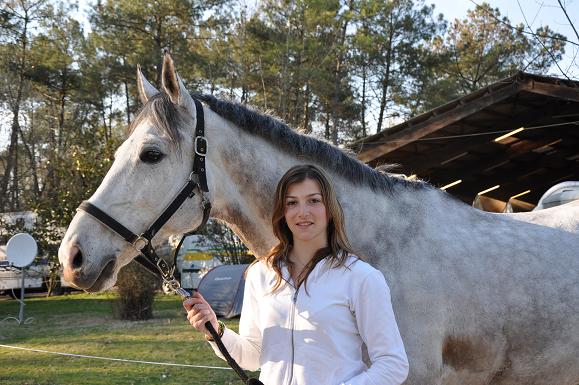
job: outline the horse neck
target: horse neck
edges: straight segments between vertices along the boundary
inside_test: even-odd
[[[271,224],[271,214],[273,207],[273,196],[276,184],[283,173],[294,163],[259,137],[252,136],[210,110],[206,112],[206,130],[209,143],[207,169],[209,187],[213,206],[212,217],[224,221],[257,257],[263,257],[276,243]]]
[[[304,163],[317,163],[307,159],[300,158],[279,149],[264,139],[247,133],[209,110],[207,122],[207,132],[211,146],[209,150],[208,174],[214,209],[211,215],[229,224],[232,229],[258,257],[265,255],[277,242],[272,230],[271,217],[275,187],[283,174],[294,165]],[[441,194],[429,188],[422,189],[413,189],[402,184],[395,184],[392,193],[372,190],[369,186],[356,185],[331,170],[323,167],[330,176],[345,214],[347,230],[353,247],[372,261],[373,257],[384,252],[376,247],[383,247],[385,237],[391,241],[391,249],[398,247],[399,242],[406,243],[409,236],[416,236],[429,208],[436,207],[435,201],[441,198]]]

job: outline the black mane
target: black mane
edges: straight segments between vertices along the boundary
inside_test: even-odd
[[[357,159],[351,154],[322,140],[297,133],[287,125],[274,117],[259,112],[239,103],[218,99],[212,95],[202,94],[192,94],[193,97],[206,103],[211,110],[233,123],[248,133],[259,136],[269,141],[277,148],[288,153],[320,165],[328,170],[330,170],[355,184],[370,186],[375,192],[392,192],[395,186],[406,186],[414,188],[422,188],[430,185],[421,181],[410,181],[402,178],[392,177],[371,168]]]
[[[241,104],[219,99],[211,95],[203,94],[192,94],[193,97],[206,103],[210,109],[248,133],[259,136],[270,142],[277,148],[299,158],[319,165],[339,175],[357,185],[370,186],[375,192],[392,192],[397,185],[417,189],[423,188],[430,185],[422,181],[412,181],[397,177],[390,176],[383,172],[373,169],[357,159],[350,153],[322,140],[298,133],[280,120]],[[129,127],[129,133],[145,118],[151,118],[154,126],[161,132],[167,134],[173,144],[178,146],[180,141],[179,127],[184,123],[183,113],[174,105],[166,94],[162,92],[153,97],[145,104]]]

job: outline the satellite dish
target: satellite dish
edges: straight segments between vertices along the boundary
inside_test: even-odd
[[[15,267],[24,267],[32,263],[37,254],[38,249],[37,244],[33,237],[26,233],[19,233],[11,237],[6,246],[6,252],[7,258]]]

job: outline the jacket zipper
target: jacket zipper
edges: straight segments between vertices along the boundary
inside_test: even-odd
[[[291,320],[290,324],[291,330],[291,352],[290,373],[289,378],[288,385],[292,385],[291,384],[293,380],[294,358],[295,351],[294,338],[294,330],[295,314],[295,310],[299,288],[298,286],[292,298],[291,311]]]

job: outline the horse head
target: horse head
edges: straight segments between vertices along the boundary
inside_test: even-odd
[[[136,234],[141,234],[152,224],[163,210],[179,192],[183,185],[174,180],[186,182],[190,178],[194,147],[194,130],[196,123],[196,109],[194,101],[187,91],[175,70],[172,58],[166,53],[164,60],[162,74],[162,91],[159,91],[146,80],[141,71],[137,69],[137,81],[139,96],[144,105],[130,127],[130,135],[115,153],[115,160],[102,182],[88,202],[118,221]],[[140,253],[137,249],[85,211],[78,210],[69,226],[59,249],[59,260],[63,267],[65,279],[80,288],[90,292],[105,290],[115,285],[118,271]],[[162,237],[168,234],[187,232],[203,220],[201,204],[203,192],[197,190],[195,195],[182,205],[152,241],[157,244]]]

